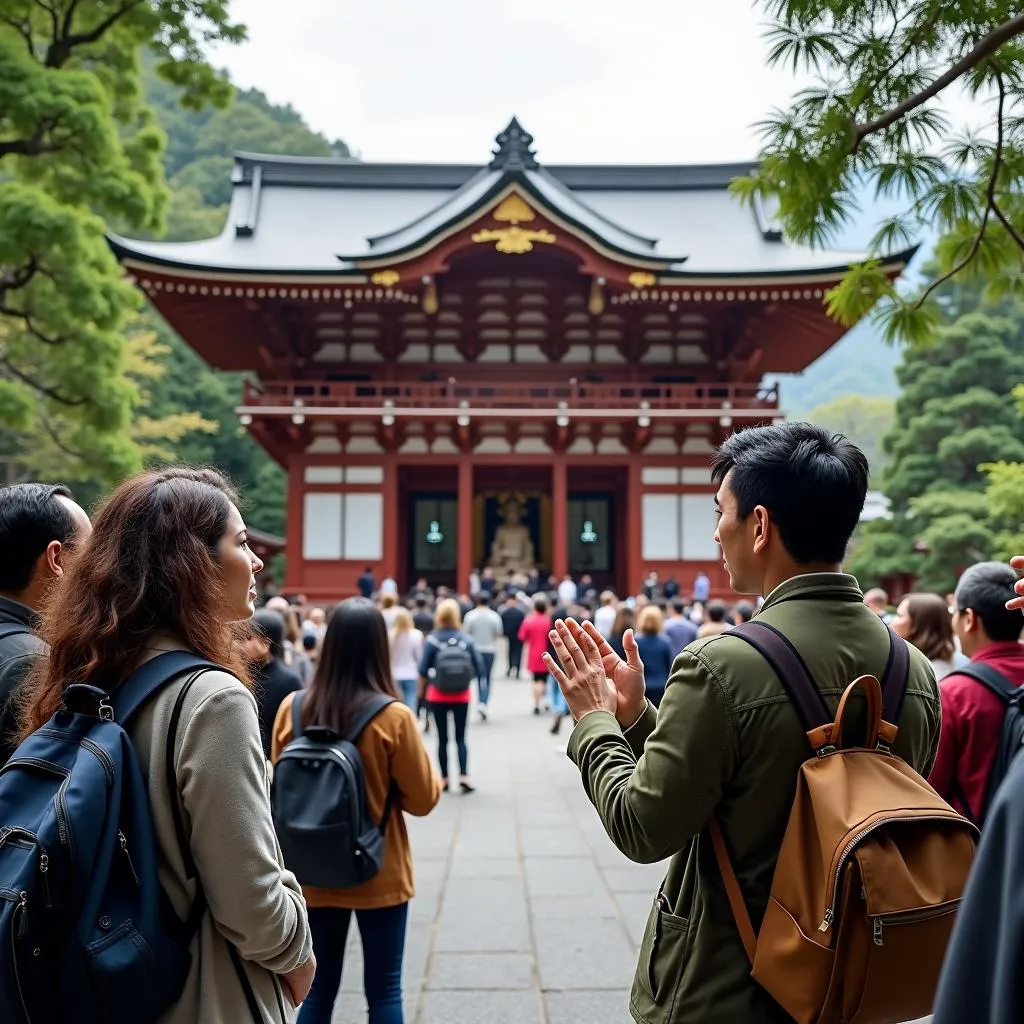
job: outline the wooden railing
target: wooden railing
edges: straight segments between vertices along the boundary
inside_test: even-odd
[[[691,416],[697,413],[717,414],[730,413],[749,417],[778,411],[778,384],[693,383],[681,384],[634,383],[619,384],[514,382],[502,383],[463,382],[445,383],[409,382],[343,382],[308,380],[246,382],[240,413],[278,415],[294,413],[298,407],[313,415],[352,415],[357,413],[438,416],[465,413],[481,416],[498,416],[513,410],[535,416],[569,415],[584,416],[612,415]]]

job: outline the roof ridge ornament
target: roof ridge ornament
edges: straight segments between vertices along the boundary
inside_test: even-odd
[[[495,137],[495,142],[497,147],[493,152],[488,168],[492,170],[513,172],[540,169],[532,145],[535,138],[522,127],[514,115],[507,127]]]

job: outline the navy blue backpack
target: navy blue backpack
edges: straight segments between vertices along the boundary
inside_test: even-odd
[[[0,772],[0,1020],[5,1024],[149,1024],[178,999],[190,966],[189,946],[206,906],[201,887],[186,922],[176,917],[157,877],[157,850],[146,784],[125,726],[148,699],[170,682],[192,672],[177,699],[170,724],[166,772],[177,837],[191,878],[196,876],[179,810],[174,764],[175,737],[186,694],[197,676],[218,667],[186,652],[168,652],[146,663],[110,695],[95,687],[77,683],[65,689],[62,708],[41,728],[25,740]]]

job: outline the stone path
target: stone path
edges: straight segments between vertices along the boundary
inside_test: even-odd
[[[558,737],[549,735],[550,716],[533,717],[530,682],[501,679],[493,687],[490,722],[480,725],[474,710],[468,736],[471,774],[478,789],[473,795],[445,794],[436,810],[425,819],[407,818],[413,847],[417,894],[411,905],[404,968],[406,1024],[626,1024],[631,1020],[627,1007],[635,960],[649,908],[665,867],[632,864],[612,846],[581,788],[578,772],[565,755],[569,722]],[[353,924],[334,1024],[365,1024],[361,954]],[[426,738],[433,758],[437,738],[432,734]]]

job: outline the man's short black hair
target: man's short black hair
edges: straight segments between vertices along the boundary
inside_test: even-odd
[[[712,478],[718,485],[731,471],[730,486],[736,497],[739,518],[746,518],[758,504],[767,509],[787,551],[797,564],[842,562],[850,537],[861,515],[868,487],[869,467],[863,452],[841,434],[834,434],[819,425],[797,422],[750,428],[731,435],[712,456]]]
[[[957,584],[955,594],[956,607],[961,612],[971,609],[978,616],[987,635],[993,641],[1015,642],[1019,639],[1024,623],[1020,611],[1006,610],[1005,603],[1015,597],[1014,585],[1019,578],[1017,572],[1004,562],[989,561],[978,563],[968,568],[961,576]]]
[[[708,620],[715,623],[721,623],[725,621],[728,609],[726,605],[719,601],[712,601],[706,606],[705,610]]]
[[[489,606],[491,602],[491,596],[488,592],[481,591],[475,595],[474,601],[477,606]]]
[[[284,618],[281,614],[273,610],[262,608],[256,611],[251,620],[255,632],[268,642],[270,656],[275,659],[282,660],[284,653],[284,644],[286,627]]]
[[[754,605],[749,602],[743,601],[736,604],[734,608],[735,615],[744,623],[751,621],[755,612]]]
[[[0,488],[0,591],[16,594],[25,590],[30,585],[35,564],[53,540],[66,544],[76,533],[75,519],[65,504],[57,499],[61,497],[73,500],[72,492],[66,486],[37,483],[22,483]]]
[[[677,615],[683,615],[686,610],[686,605],[684,600],[677,599],[672,602],[671,608]]]

